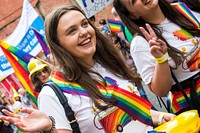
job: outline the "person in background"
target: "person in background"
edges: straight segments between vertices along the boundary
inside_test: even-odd
[[[1,120],[7,118],[19,128],[23,131],[46,131],[51,130],[54,124],[51,121],[53,117],[55,120],[55,128],[52,132],[73,133],[70,123],[77,122],[82,133],[95,133],[116,132],[118,131],[126,133],[145,133],[149,130],[152,130],[152,126],[157,126],[172,119],[176,115],[151,110],[151,104],[144,99],[140,97],[137,89],[140,85],[141,78],[137,74],[133,74],[124,61],[120,54],[113,45],[113,43],[100,32],[97,28],[93,26],[82,11],[82,10],[75,6],[71,5],[62,5],[50,12],[45,19],[45,33],[52,53],[56,58],[59,64],[60,70],[56,72],[52,72],[49,80],[58,86],[62,91],[66,97],[70,106],[74,112],[77,120],[73,120],[73,122],[69,122],[66,117],[66,113],[63,108],[56,95],[50,86],[44,86],[39,94],[38,101],[39,109],[40,111],[32,109],[23,109],[22,112],[30,114],[26,117],[21,117],[5,111],[10,117],[0,116]],[[133,100],[132,98],[140,99],[141,103],[138,105],[127,108],[127,106],[120,106],[117,102],[121,102],[126,105],[135,103],[128,100]],[[144,121],[139,119],[143,112],[134,113],[133,108],[141,110],[148,113],[147,114]],[[119,98],[117,98],[123,95],[131,99],[124,101]],[[124,117],[127,118],[125,123],[120,123]],[[148,124],[148,114],[149,114],[151,118],[149,118],[151,124]],[[119,111],[120,115],[116,115],[116,111]],[[113,118],[115,123],[110,123]],[[107,125],[111,126],[107,129]],[[47,116],[52,116],[51,118]]]
[[[92,24],[95,25],[95,22],[96,20],[94,15],[89,18],[89,19]]]
[[[126,40],[127,40],[130,44],[133,38],[133,36],[124,24],[123,25],[123,34]],[[122,21],[121,20],[114,7],[112,7],[111,12],[115,19],[116,20]],[[129,45],[129,47],[130,47],[130,46]]]
[[[31,81],[34,86],[34,90],[39,93],[41,90],[42,85],[48,81],[48,77],[50,76],[51,70],[48,65],[41,62],[40,60],[32,58],[28,64],[28,68],[29,72],[30,72],[29,77]]]
[[[199,71],[198,67],[193,68],[188,62],[190,60],[194,60],[190,57],[196,53],[198,53],[199,42],[200,38],[200,30],[174,7],[166,0],[161,0],[141,1],[143,0],[132,1],[114,0],[113,5],[117,12],[123,22],[127,27],[132,34],[135,35],[131,44],[131,49],[130,51],[134,61],[137,69],[141,76],[143,80],[150,90],[158,96],[164,97],[168,95],[168,111],[178,114],[187,110],[197,109],[200,115],[200,94],[198,93],[200,89],[199,85],[200,85]]]
[[[19,94],[22,102],[25,106],[29,108],[33,108],[37,109],[37,106],[30,97],[26,90],[22,88],[21,87],[18,91]]]
[[[0,132],[3,133],[13,133],[14,130],[13,129],[10,122],[6,120],[1,120],[0,118]],[[2,105],[0,105],[0,115],[7,115],[2,112],[3,109],[6,110],[10,112],[10,110],[6,107]]]
[[[109,37],[110,30],[108,25],[105,19],[101,19],[99,22],[100,26],[100,30],[105,36]]]
[[[15,99],[13,100],[14,102],[12,106],[12,109],[15,114],[18,114],[20,112],[20,108],[21,109],[26,106],[22,103],[20,95],[16,92],[13,97]]]

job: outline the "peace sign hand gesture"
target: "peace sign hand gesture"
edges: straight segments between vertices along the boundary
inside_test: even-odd
[[[162,40],[157,38],[157,37],[151,26],[148,24],[146,24],[146,27],[148,31],[147,31],[142,27],[140,27],[140,30],[143,34],[148,42],[149,42],[150,46],[150,52],[155,58],[159,58],[163,56],[167,51],[167,47],[166,43]]]

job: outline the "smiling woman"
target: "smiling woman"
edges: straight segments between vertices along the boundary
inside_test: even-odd
[[[70,106],[74,113],[64,110],[62,105],[53,90],[50,86],[44,86],[39,95],[38,100],[39,110],[25,109],[21,111],[30,115],[27,117],[19,117],[11,113],[7,113],[11,118],[0,116],[1,120],[7,118],[23,131],[27,132],[52,130],[54,123],[44,113],[55,118],[55,128],[52,132],[73,133],[71,132],[94,133],[113,133],[117,132],[132,133],[146,133],[147,131],[152,129],[152,126],[156,126],[160,123],[164,123],[172,119],[175,115],[168,113],[164,114],[161,112],[155,111],[151,109],[152,105],[144,99],[139,96],[138,88],[141,86],[141,78],[128,67],[123,58],[112,42],[100,32],[97,28],[93,26],[80,9],[72,5],[63,5],[53,10],[45,19],[45,32],[52,54],[56,59],[59,69],[51,73],[49,80],[59,87],[67,99]],[[76,118],[69,121],[65,115]],[[78,124],[78,126],[74,127],[74,123]],[[30,126],[34,123],[34,127]]]
[[[198,56],[199,51],[195,53],[191,60],[187,60],[199,45],[200,36],[200,32],[199,27],[193,24],[188,18],[183,15],[181,13],[187,14],[190,12],[186,12],[187,7],[180,12],[166,0],[139,0],[135,1],[132,5],[127,1],[123,0],[114,0],[113,5],[121,19],[131,33],[135,36],[132,41],[130,51],[137,68],[143,80],[152,92],[159,96],[163,97],[168,96],[168,111],[178,114],[187,110],[196,109],[200,115],[200,96],[199,92],[200,88],[199,85],[200,81],[199,72],[199,62],[195,60]],[[183,3],[178,3],[179,8],[183,8]],[[197,69],[191,69],[191,65],[196,68]],[[192,19],[195,17],[188,17]],[[194,14],[189,14],[191,16]],[[195,21],[197,24],[199,23]]]

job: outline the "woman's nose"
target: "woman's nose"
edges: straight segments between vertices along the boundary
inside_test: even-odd
[[[80,30],[80,34],[79,35],[80,37],[84,37],[87,36],[87,32],[88,33],[86,29],[86,28],[81,27]]]

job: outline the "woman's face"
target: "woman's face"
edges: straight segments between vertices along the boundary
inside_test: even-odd
[[[144,19],[149,17],[149,16],[155,8],[156,7],[158,6],[158,0],[120,0],[121,3],[127,8],[130,13],[130,17],[133,19],[139,19],[139,17],[143,18]]]
[[[73,56],[78,59],[83,61],[88,58],[90,58],[91,59],[94,54],[96,50],[96,38],[95,31],[88,22],[87,18],[80,12],[75,10],[64,14],[60,19],[58,25],[57,31],[57,35],[59,42],[62,47],[70,52],[72,56]]]
[[[50,75],[47,69],[46,68],[42,68],[44,69],[39,70],[36,72],[37,76],[42,83],[46,83],[47,82]]]

